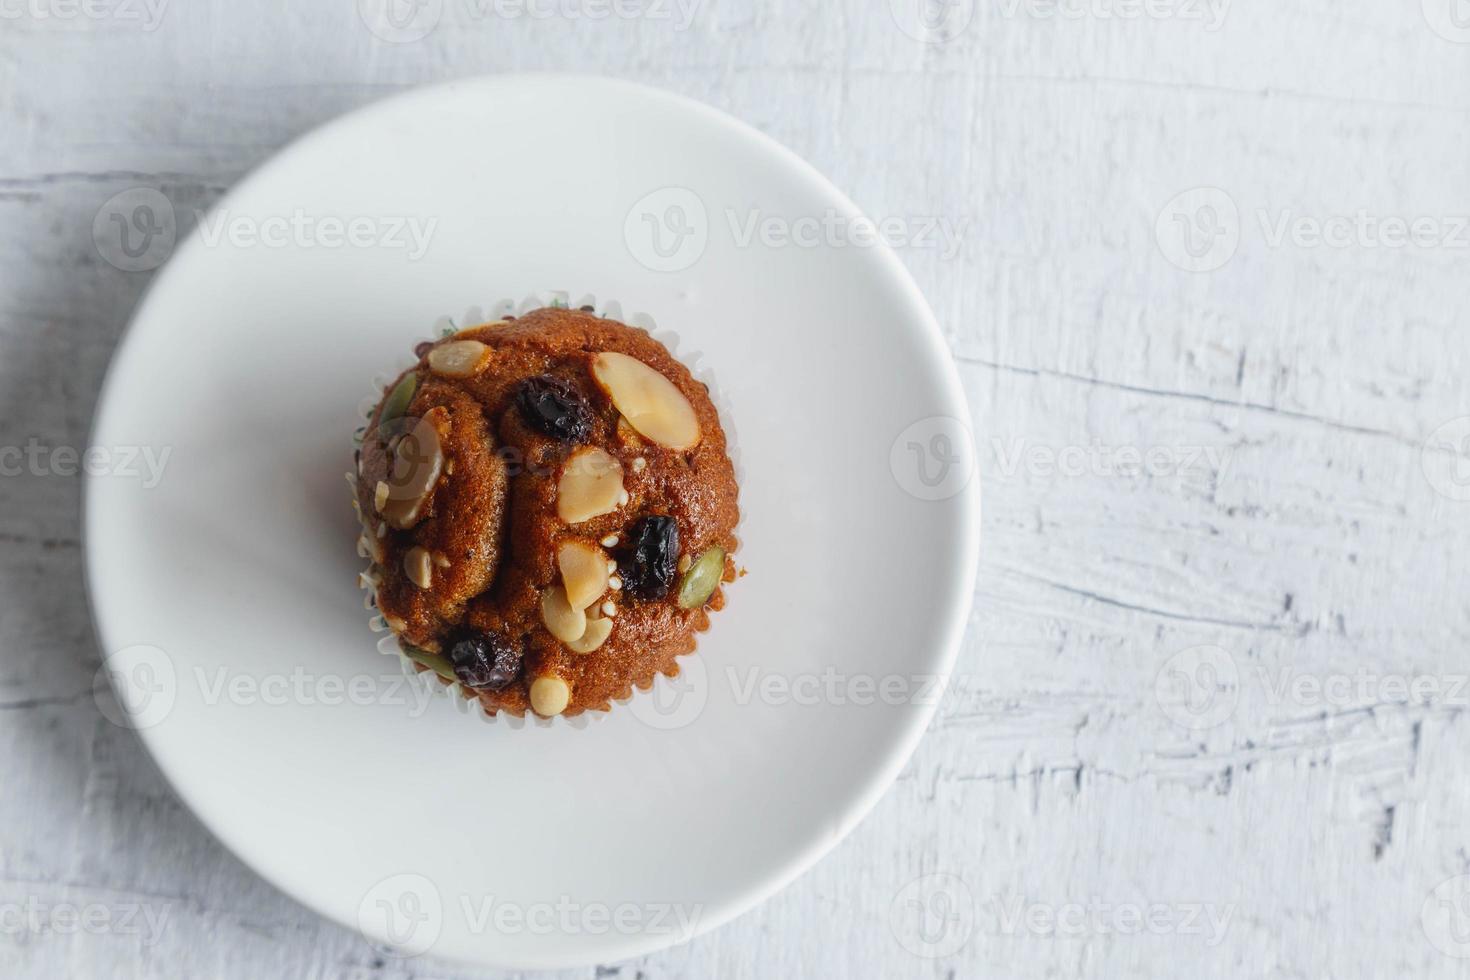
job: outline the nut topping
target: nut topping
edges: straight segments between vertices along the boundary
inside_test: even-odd
[[[581,523],[594,517],[611,513],[617,509],[619,497],[623,490],[621,465],[608,452],[596,447],[584,447],[576,451],[567,459],[559,481],[557,499],[558,517],[570,524]]]
[[[532,709],[544,717],[552,717],[562,713],[570,702],[571,690],[567,682],[556,676],[548,674],[536,678],[531,684],[529,693]]]
[[[653,442],[670,449],[687,450],[698,444],[701,434],[696,415],[688,400],[668,378],[634,358],[618,352],[601,352],[593,358],[591,369],[594,377],[610,398],[614,405],[636,431]]]
[[[597,548],[583,541],[566,541],[559,546],[557,556],[568,604],[574,609],[585,609],[592,604],[607,590],[609,573],[606,556]]]
[[[438,430],[426,417],[415,420],[410,428],[398,441],[393,453],[386,503],[379,509],[390,525],[399,530],[411,529],[422,518],[424,509],[443,468],[444,459]],[[434,408],[429,414],[443,410]]]
[[[546,590],[541,597],[541,611],[543,623],[550,633],[563,643],[570,644],[580,639],[587,630],[587,617],[582,608],[574,608],[569,604],[565,589],[559,585]]]
[[[486,345],[476,340],[455,340],[435,346],[428,354],[427,361],[431,370],[438,375],[453,378],[466,378],[475,376],[489,364],[491,349]]]
[[[432,579],[432,563],[430,553],[423,547],[415,546],[404,555],[404,570],[410,581],[420,588],[426,590],[431,587]]]
[[[600,648],[609,636],[613,626],[613,621],[608,618],[588,619],[586,630],[582,637],[566,644],[571,651],[578,654],[588,654]]]

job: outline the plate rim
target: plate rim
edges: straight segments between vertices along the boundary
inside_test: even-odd
[[[692,941],[755,909],[809,870],[848,837],[881,800],[915,752],[937,710],[938,697],[925,704],[915,704],[885,755],[844,803],[832,829],[805,842],[793,857],[772,867],[754,886],[723,896],[712,911],[708,905],[688,936],[606,935],[608,952],[591,960],[550,954],[469,959],[430,948],[422,958],[500,969],[568,969],[638,957]],[[242,174],[210,209],[223,208],[298,151],[372,115],[419,101],[429,102],[455,90],[534,86],[589,85],[680,108],[762,147],[802,175],[827,189],[850,220],[865,216],[848,195],[804,158],[771,136],[719,108],[677,92],[626,79],[583,73],[535,71],[481,74],[413,87],[356,107],[317,124],[289,140]],[[981,542],[981,475],[972,454],[969,479],[952,500],[959,500],[955,531],[962,544],[944,605],[945,617],[935,670],[943,691],[951,683],[973,600]],[[881,240],[872,247],[919,322],[902,324],[918,333],[942,383],[936,389],[947,413],[962,425],[973,446],[973,420],[953,356],[931,307],[896,252]],[[214,840],[251,872],[299,906],[378,945],[392,947],[388,937],[373,933],[269,873],[204,815],[180,773],[169,770],[155,747],[156,730],[129,724],[167,785]],[[156,298],[177,276],[183,254],[202,248],[200,227],[194,227],[143,291],[108,360],[88,431],[87,444],[91,449],[120,385],[119,367]],[[104,669],[111,645],[96,600],[103,576],[93,544],[94,501],[104,483],[98,475],[88,474],[81,487],[81,544],[84,556],[84,591],[92,632]],[[118,704],[127,713],[127,699],[118,697]]]

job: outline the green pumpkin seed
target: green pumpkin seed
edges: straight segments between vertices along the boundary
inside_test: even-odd
[[[416,391],[418,381],[416,373],[410,373],[401,379],[385,400],[379,420],[379,426],[398,418],[405,414]]]
[[[678,592],[678,604],[685,609],[699,608],[710,598],[719,584],[724,572],[725,550],[719,547],[714,547],[705,551],[689,568],[684,574],[680,582]]]
[[[450,683],[457,680],[452,666],[448,659],[443,656],[406,643],[402,643],[403,651],[413,660],[433,670]]]

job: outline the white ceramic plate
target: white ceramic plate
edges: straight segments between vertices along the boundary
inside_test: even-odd
[[[762,900],[837,843],[873,804],[909,756],[934,708],[933,678],[947,676],[970,605],[979,511],[962,392],[932,314],[889,249],[850,243],[855,206],[800,160],[754,130],[691,101],[617,81],[539,75],[476,80],[410,93],[345,117],[301,139],[241,183],[175,254],[143,304],[110,370],[93,434],[95,447],[169,452],[161,483],[117,473],[90,478],[86,500],[87,563],[99,637],[130,717],[178,793],[236,855],[301,902],[410,956],[419,953],[511,967],[571,966],[641,954],[717,926]],[[397,681],[396,663],[375,653],[358,590],[346,444],[370,378],[404,361],[409,343],[442,314],[559,288],[646,311],[715,374],[744,471],[740,562],[746,569],[675,691],[639,699],[586,729],[489,726],[442,698],[426,704]],[[409,221],[433,231],[416,246]],[[746,241],[752,216],[769,229]],[[781,226],[803,243],[781,245]]]

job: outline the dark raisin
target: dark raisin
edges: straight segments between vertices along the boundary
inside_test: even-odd
[[[590,436],[592,420],[591,409],[579,390],[567,381],[548,375],[543,375],[525,379],[517,388],[515,401],[523,417],[531,428],[565,442],[585,442]]]
[[[522,652],[498,633],[466,631],[456,635],[451,641],[449,656],[456,678],[467,687],[494,691],[501,690],[517,679],[521,670]]]
[[[667,595],[675,576],[679,552],[679,535],[676,520],[670,516],[654,515],[639,519],[629,532],[629,548],[619,561],[619,574],[623,582],[623,591],[634,599],[661,599]]]

